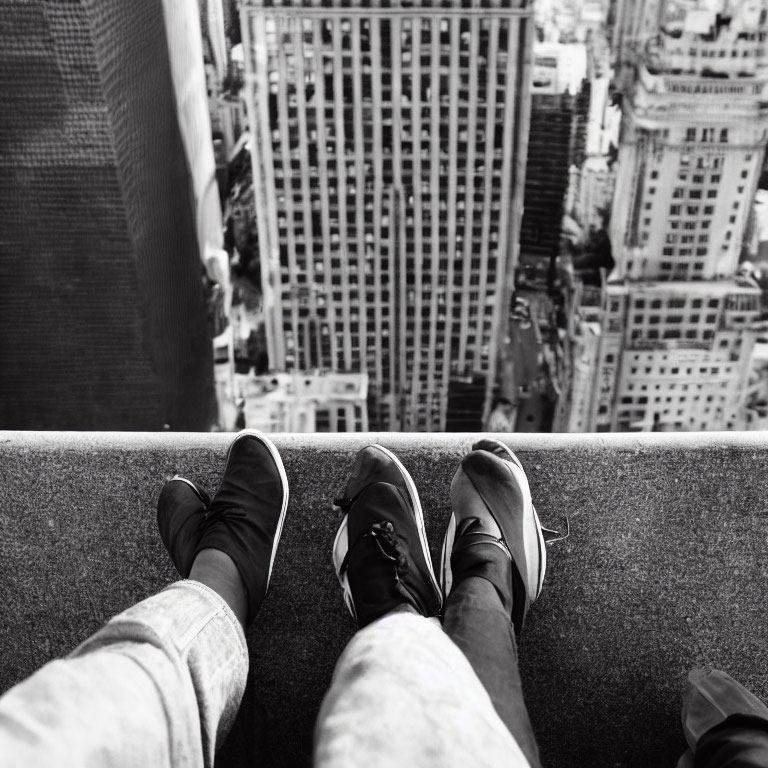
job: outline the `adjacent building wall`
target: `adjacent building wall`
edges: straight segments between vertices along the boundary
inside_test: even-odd
[[[50,2],[13,2],[4,2],[0,32],[0,425],[5,428],[88,429],[121,430],[208,429],[215,416],[211,347],[201,284],[201,251],[217,231],[216,214],[206,204],[205,179],[194,175],[204,169],[211,142],[189,141],[188,128],[208,135],[204,90],[199,101],[194,91],[203,80],[196,2],[168,3],[178,39],[169,43],[163,4],[157,0]]]

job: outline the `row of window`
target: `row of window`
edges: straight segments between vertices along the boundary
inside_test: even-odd
[[[646,324],[650,325],[671,324],[675,325],[687,322],[693,324],[698,324],[703,319],[706,324],[716,324],[718,316],[716,313],[703,315],[696,313],[685,316],[682,314],[672,314],[664,316],[656,315],[633,315],[633,321],[635,325],[641,325]]]
[[[712,339],[714,335],[714,331],[709,329],[701,330],[696,328],[683,331],[682,329],[664,329],[663,332],[657,329],[649,329],[645,331],[638,329],[631,331],[631,340],[639,340],[643,339],[652,340],[683,340],[681,339],[696,341],[700,340],[705,341]]]
[[[643,309],[647,307],[654,309],[668,308],[673,309],[681,309],[688,306],[694,309],[698,309],[704,307],[717,308],[721,302],[717,299],[708,299],[673,296],[665,299],[653,299],[637,298],[633,300],[632,305],[635,309]],[[616,302],[616,312],[620,307],[618,301]]]
[[[695,142],[712,143],[719,139],[720,143],[728,143],[728,128],[723,128],[719,129],[712,127],[699,128],[693,127],[688,127],[686,131],[685,141],[690,143]]]
[[[647,365],[644,369],[644,375],[662,376],[669,375],[694,376],[698,375],[703,376],[716,376],[722,373],[729,375],[733,372],[732,366],[726,366],[721,369],[719,365],[711,366],[705,365],[682,367],[679,364],[670,366],[659,366],[655,368]],[[686,384],[681,385],[682,390],[686,392],[689,387],[696,387],[700,389],[705,385],[699,384]],[[630,370],[631,375],[642,375],[639,367],[631,367]],[[647,385],[642,384],[638,388],[645,392]],[[634,389],[635,385],[630,383],[627,388],[630,391]],[[675,389],[675,383],[667,385],[670,389]],[[660,385],[656,385],[657,390]]]

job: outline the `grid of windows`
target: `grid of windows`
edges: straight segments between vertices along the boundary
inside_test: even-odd
[[[734,397],[739,374],[738,366],[732,357],[712,356],[707,351],[663,352],[657,350],[649,352],[634,352],[626,357],[625,381],[618,398],[616,410],[617,425],[621,431],[647,428],[657,421],[666,427],[696,430],[724,429],[735,407]]]
[[[487,3],[490,13],[461,15],[459,2],[439,13],[411,8],[388,14],[385,3],[361,13],[348,7],[315,7],[289,11],[249,4],[253,114],[258,116],[253,154],[264,181],[256,202],[262,252],[271,253],[277,308],[272,330],[278,365],[369,371],[374,397],[393,396],[387,413],[371,414],[376,428],[435,429],[443,427],[450,374],[489,370],[504,273],[520,214],[509,228],[515,172],[514,152],[521,129],[514,96],[525,73],[515,50],[529,20],[513,10],[518,3]],[[400,413],[406,421],[391,422]]]
[[[667,230],[663,247],[659,278],[667,280],[703,280],[708,255],[712,246],[714,234],[711,230],[711,223],[721,186],[721,175],[725,157],[721,155],[694,155],[685,153],[681,157],[669,212]]]

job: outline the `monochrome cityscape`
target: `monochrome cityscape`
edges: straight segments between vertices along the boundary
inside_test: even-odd
[[[74,428],[230,430],[246,426],[269,431],[473,431],[562,432],[743,430],[768,428],[768,52],[768,0],[198,0],[139,1],[108,16],[80,3],[50,6],[18,2],[1,34],[4,78],[24,69],[32,86],[2,91],[11,109],[1,121],[3,266],[26,274],[4,286],[0,312],[8,335],[0,377],[5,427]],[[43,385],[51,370],[67,372],[53,401]],[[30,350],[24,327],[44,352],[32,366],[19,363]],[[67,320],[54,322],[42,311],[41,296]]]

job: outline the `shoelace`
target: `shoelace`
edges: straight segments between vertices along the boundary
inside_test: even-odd
[[[344,574],[348,570],[350,553],[363,541],[372,539],[383,556],[393,564],[394,570],[394,587],[398,594],[418,610],[425,615],[428,608],[418,594],[408,587],[402,578],[409,570],[409,566],[402,537],[396,533],[394,526],[390,521],[380,521],[373,524],[369,532],[362,535],[348,550],[341,565],[340,573]]]
[[[373,539],[382,555],[394,564],[396,581],[400,582],[400,575],[408,572],[408,563],[402,539],[395,531],[393,524],[389,521],[378,521],[372,525],[370,531],[361,535],[358,539],[348,550],[342,562],[340,570],[341,574],[345,573],[349,566],[349,557],[364,540]]]

